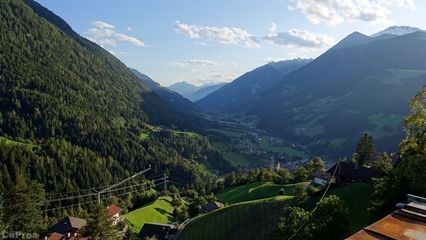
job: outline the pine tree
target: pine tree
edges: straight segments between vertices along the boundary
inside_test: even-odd
[[[4,221],[8,227],[8,231],[17,231],[31,233],[38,233],[43,227],[43,214],[41,209],[45,201],[45,197],[43,185],[29,179],[25,176],[20,176],[17,181],[16,185],[9,188],[6,192],[4,199]]]
[[[374,140],[372,136],[366,133],[364,133],[362,137],[360,139],[357,145],[355,153],[355,159],[356,163],[362,166],[363,165],[371,162],[374,161],[374,160],[376,153],[375,147]]]
[[[101,206],[97,206],[92,213],[89,219],[87,224],[84,228],[82,232],[84,236],[94,240],[100,240],[119,239],[123,234],[123,232],[117,229],[117,227],[113,225],[113,220],[108,214],[105,207]]]
[[[4,212],[3,210],[4,206],[3,201],[3,197],[4,196],[0,195],[0,236],[6,231],[7,227],[4,221]]]

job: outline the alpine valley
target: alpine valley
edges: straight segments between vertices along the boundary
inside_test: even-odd
[[[88,11],[82,1],[20,0],[0,0],[0,238],[62,240],[80,239],[207,240],[312,240],[405,239],[424,240],[426,235],[426,147],[426,32],[417,27],[393,26],[370,36],[355,31],[338,42],[325,35],[294,29],[279,33],[275,23],[265,30],[207,25],[212,22],[226,22],[225,18],[211,17],[212,2],[220,6],[220,16],[253,10],[259,15],[271,6],[250,0],[243,6],[220,1],[192,2],[169,2],[171,11],[156,2],[129,1],[93,3],[99,12]],[[306,18],[317,27],[324,16],[338,20],[342,11],[348,11],[354,1],[348,0],[341,11],[331,10],[329,15],[317,15],[329,9],[322,5],[344,6],[334,1],[318,1],[312,6],[306,1],[292,1],[298,6],[286,8],[292,16],[312,14]],[[311,57],[308,48],[322,49],[314,58],[299,58],[265,63],[259,55],[268,40],[268,50],[303,48],[302,54]],[[389,6],[408,4],[412,1],[374,1],[374,11],[388,10]],[[95,20],[85,32],[80,25],[88,16],[94,19],[101,15],[116,20],[114,24]],[[123,21],[130,17],[152,16],[151,20],[133,28]],[[206,24],[191,24],[170,18],[189,19],[203,17]],[[240,19],[236,26],[247,26],[258,19]],[[232,60],[234,56],[251,64],[249,69]],[[378,16],[386,20],[386,13],[381,14],[359,15],[367,19]],[[172,21],[174,29],[165,31],[161,26]],[[70,24],[42,5],[50,6]],[[360,14],[362,9],[357,6],[350,16]],[[69,11],[70,6],[79,7],[77,12]],[[213,82],[196,87],[193,83],[208,82]],[[137,37],[145,34],[146,43]],[[239,69],[244,69],[243,74],[233,74]],[[201,12],[191,11],[198,6]],[[296,55],[288,52],[282,56]]]

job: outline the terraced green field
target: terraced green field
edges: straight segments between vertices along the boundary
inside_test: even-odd
[[[264,199],[278,198],[282,197],[287,198],[291,198],[294,192],[294,189],[298,186],[305,183],[290,184],[284,185],[280,185],[269,182],[267,183],[255,183],[231,188],[217,195],[217,198],[222,202],[226,203],[231,204],[248,201]],[[285,192],[285,196],[279,196],[278,191],[283,188]]]
[[[278,222],[283,213],[284,206],[290,202],[285,200],[275,201],[256,200],[258,201],[246,202],[232,205],[195,218],[185,229],[180,236],[178,240],[220,240],[224,239],[241,240],[247,240],[270,239],[275,227],[274,223]]]
[[[173,207],[170,205],[171,197],[159,197],[157,200],[143,207],[128,213],[124,216],[126,221],[132,224],[133,232],[138,233],[141,229],[145,223],[149,222],[162,223],[169,223],[175,220],[172,215],[173,211]]]
[[[247,155],[241,153],[235,152],[224,152],[223,155],[226,160],[234,167],[247,167],[259,165],[263,165],[265,164],[262,158],[257,156]]]

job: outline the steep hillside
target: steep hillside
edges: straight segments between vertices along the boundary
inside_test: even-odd
[[[234,204],[218,210],[200,216],[193,219],[184,230],[178,239],[181,240],[199,240],[197,239],[212,240],[228,239],[239,240],[262,240],[271,239],[277,225],[275,225],[284,214],[284,208],[293,202],[290,200],[268,201],[260,200],[246,203]]]
[[[251,101],[261,98],[264,90],[270,87],[285,76],[287,74],[303,66],[311,61],[310,59],[296,59],[269,63],[243,75],[218,90],[213,92],[197,102],[203,109],[213,112],[226,112],[245,111]]]
[[[357,33],[350,35],[328,51],[310,63],[300,69],[289,74],[263,93],[263,97],[251,103],[249,114],[256,114],[259,118],[258,126],[271,132],[277,133],[292,141],[308,145],[312,153],[337,157],[343,154],[349,155],[352,151],[359,136],[364,132],[369,132],[376,138],[379,150],[393,151],[402,137],[401,123],[408,110],[410,100],[426,82],[426,64],[423,60],[426,56],[426,32],[416,32],[402,36],[373,38]]]
[[[33,178],[44,184],[47,191],[75,191],[76,189],[103,186],[152,165],[152,173],[169,170],[173,174],[192,181],[201,181],[206,174],[200,166],[200,162],[226,169],[228,165],[209,144],[207,138],[195,134],[167,129],[172,125],[179,127],[199,119],[189,114],[182,115],[172,106],[163,100],[139,79],[121,62],[99,46],[79,36],[60,18],[34,1],[0,0],[0,105],[2,110],[0,114],[0,134],[5,141],[0,142],[1,161],[0,190],[7,186],[13,185],[19,175],[27,173]],[[151,123],[160,123],[163,127],[153,127]],[[25,144],[9,144],[16,142],[12,139]]]

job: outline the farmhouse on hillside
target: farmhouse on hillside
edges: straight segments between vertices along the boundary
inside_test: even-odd
[[[200,208],[200,212],[203,213],[211,212],[211,211],[225,207],[224,206],[224,204],[220,202],[216,201],[211,201],[209,202]]]
[[[331,167],[327,172],[332,175],[336,169],[335,178],[338,183],[345,182],[355,182],[372,183],[372,179],[382,177],[385,173],[383,170],[361,166],[357,164],[346,162],[338,162]]]
[[[330,173],[320,170],[318,170],[313,173],[314,180],[313,178],[313,183],[317,184],[321,186],[323,186],[329,183],[332,179],[332,175]]]
[[[173,239],[176,229],[174,225],[167,224],[153,223],[145,223],[139,233],[139,237],[142,239],[150,238],[154,238],[157,240],[169,240]]]
[[[346,239],[347,240],[378,240],[389,239],[412,240],[422,240],[426,239],[426,198],[416,196],[408,194],[408,204],[397,204],[397,208],[400,208],[382,219],[368,226]]]
[[[80,237],[79,230],[83,228],[87,223],[85,219],[83,219],[75,217],[68,216],[60,221],[54,225],[49,229],[49,235],[47,235],[45,239],[50,240],[65,240],[76,239]]]
[[[108,216],[110,216],[113,220],[113,225],[115,225],[119,223],[119,222],[123,220],[123,215],[122,217],[121,212],[124,210],[114,204],[110,204],[112,205],[107,206],[107,210]]]

